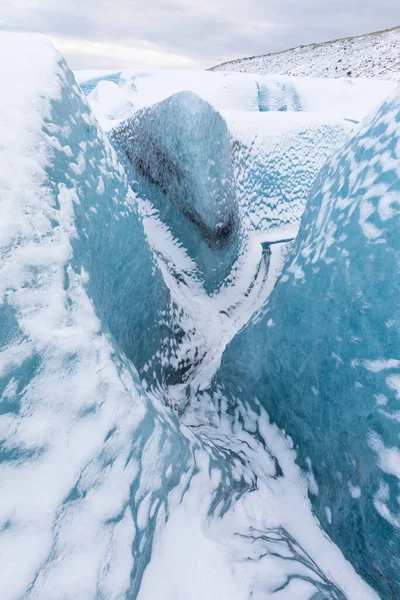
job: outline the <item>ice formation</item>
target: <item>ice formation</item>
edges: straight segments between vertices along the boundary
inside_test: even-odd
[[[396,592],[396,490],[398,471],[397,413],[396,300],[397,252],[395,230],[397,209],[398,99],[394,97],[341,148],[354,125],[349,120],[353,107],[324,112],[315,80],[307,98],[322,109],[313,115],[305,100],[293,110],[262,111],[257,82],[249,77],[194,74],[185,87],[182,74],[94,73],[81,85],[108,135],[104,133],[68,67],[46,39],[2,33],[0,52],[12,59],[0,63],[1,78],[8,91],[0,106],[0,191],[2,218],[0,225],[0,481],[0,586],[2,600],[36,599],[241,600],[377,600]],[[311,189],[298,240],[291,247]],[[357,427],[358,438],[345,434]],[[316,176],[327,157],[335,155]]]
[[[272,112],[253,112],[223,111],[231,135],[232,157],[235,173],[236,190],[242,225],[247,232],[256,232],[261,238],[269,233],[284,229],[290,229],[296,232],[311,188],[319,171],[329,156],[344,143],[347,135],[352,129],[352,124],[343,118],[332,116],[325,116],[311,112],[288,113]]]
[[[5,36],[1,37],[1,54],[14,56],[13,65],[1,64],[8,91],[1,108],[1,324],[1,540],[2,572],[0,585],[2,598],[69,598],[120,597],[139,584],[144,565],[143,558],[148,550],[157,514],[157,491],[150,505],[149,497],[157,482],[148,473],[157,462],[157,447],[168,463],[162,479],[165,491],[178,481],[175,465],[188,459],[188,443],[171,428],[166,441],[162,415],[149,404],[125,345],[127,331],[138,358],[146,348],[151,352],[151,331],[142,332],[137,323],[154,325],[162,278],[152,274],[154,262],[137,215],[134,198],[109,143],[99,129],[71,73],[50,44],[35,37]],[[129,501],[136,485],[134,511]],[[140,524],[148,514],[146,530]],[[29,59],[23,50],[29,43]]]
[[[205,278],[208,274],[220,282],[229,273],[235,258],[235,242],[239,236],[238,209],[236,199],[228,129],[225,120],[212,106],[190,92],[180,92],[149,108],[138,111],[133,117],[124,121],[112,131],[111,138],[115,146],[121,150],[122,160],[126,165],[132,188],[146,189],[149,197],[164,223],[168,224],[175,236],[179,238],[189,253],[196,256],[196,262]]]
[[[399,534],[400,520],[399,381],[399,253],[398,232],[400,208],[400,95],[397,91],[382,106],[360,125],[343,149],[334,156],[320,172],[309,199],[296,242],[282,275],[271,295],[268,303],[253,325],[235,339],[226,354],[218,377],[227,387],[224,393],[258,398],[277,424],[291,436],[298,451],[298,462],[313,481],[310,492],[314,509],[321,523],[366,580],[374,584],[383,598],[395,597],[399,592],[400,555]]]
[[[278,73],[300,77],[337,78],[349,77],[354,78],[368,78],[385,80],[400,81],[400,67],[398,49],[400,34],[400,26],[387,30],[377,31],[359,36],[343,38],[315,44],[299,46],[280,52],[240,59],[224,63],[212,68],[211,71],[217,71],[228,72],[232,75],[238,72],[264,74]]]

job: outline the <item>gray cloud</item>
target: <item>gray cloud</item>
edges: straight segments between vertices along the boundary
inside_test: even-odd
[[[298,45],[355,35],[400,25],[400,6],[398,0],[382,0],[379,4],[374,0],[249,0],[173,0],[53,0],[3,0],[0,18],[0,28],[15,31],[39,32],[52,36],[64,51],[73,68],[95,67],[116,68],[129,65],[130,58],[121,66],[121,47],[144,50],[138,56],[138,61],[145,60],[145,52],[156,67],[161,53],[170,56],[168,64],[208,66],[229,59],[277,51]]]

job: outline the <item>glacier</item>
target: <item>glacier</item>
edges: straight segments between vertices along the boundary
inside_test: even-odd
[[[346,144],[321,170],[310,195],[297,238],[283,272],[266,305],[256,316],[253,323],[234,340],[225,355],[217,379],[227,395],[258,398],[277,424],[290,435],[298,451],[298,462],[313,481],[309,495],[321,523],[367,581],[373,583],[385,598],[396,597],[399,591],[400,546],[399,542],[400,508],[398,491],[400,482],[399,414],[398,299],[399,246],[397,237],[400,193],[400,94],[395,92],[355,130]]]
[[[13,58],[0,63],[1,77],[8,90],[0,105],[0,257],[0,465],[2,493],[0,500],[0,587],[4,600],[30,599],[252,600],[387,600],[397,593],[398,553],[398,440],[396,322],[398,147],[399,95],[394,95],[375,111],[388,93],[388,84],[307,81],[205,73],[124,71],[76,75],[81,86],[49,41],[35,35],[1,34],[1,54]],[[288,103],[294,89],[299,101]]]
[[[190,92],[180,92],[153,106],[139,111],[112,130],[111,141],[120,150],[121,162],[127,163],[126,169],[130,177],[132,189],[142,190],[151,201],[163,222],[168,224],[175,238],[179,238],[191,256],[196,255],[196,263],[202,274],[202,278],[213,277],[208,286],[213,288],[228,275],[237,256],[237,243],[239,223],[230,150],[229,133],[225,120],[212,106]]]
[[[103,128],[106,130],[131,114],[135,110],[156,104],[178,92],[191,91],[219,110],[250,112],[270,111],[293,112],[317,112],[359,121],[383,101],[398,85],[393,81],[373,81],[366,79],[319,79],[311,77],[293,77],[281,75],[258,75],[181,70],[177,71],[141,70],[136,69],[111,73],[78,71],[75,75],[90,103],[92,109]]]

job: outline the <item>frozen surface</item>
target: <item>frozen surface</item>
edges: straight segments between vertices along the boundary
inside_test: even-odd
[[[246,377],[261,365],[252,348],[239,364],[232,359],[235,374],[226,380],[226,364],[212,389],[209,382],[218,370],[224,348],[271,293],[276,295],[283,285],[274,286],[296,230],[307,186],[312,186],[311,153],[322,163],[329,152],[337,152],[353,125],[340,117],[258,113],[252,121],[246,99],[246,117],[216,112],[214,104],[191,94],[178,94],[157,112],[156,134],[163,124],[169,140],[179,133],[181,149],[166,147],[179,164],[190,159],[191,123],[176,123],[178,108],[189,111],[196,107],[200,133],[195,142],[206,152],[208,144],[224,141],[225,146],[213,150],[215,162],[226,174],[228,145],[239,215],[251,214],[251,205],[257,206],[257,222],[243,216],[237,247],[240,251],[231,272],[211,294],[205,283],[213,274],[200,270],[176,223],[185,218],[186,198],[172,199],[179,215],[165,217],[156,184],[135,177],[113,150],[67,66],[47,41],[37,37],[1,34],[0,51],[11,60],[0,63],[1,79],[7,91],[0,106],[0,195],[2,210],[0,229],[0,484],[0,586],[2,600],[101,600],[199,600],[294,600],[378,600],[370,584],[379,585],[348,550],[348,542],[334,530],[337,517],[334,500],[325,498],[323,515],[314,501],[315,516],[308,494],[319,486],[319,473],[312,474],[318,438],[299,447],[271,421],[289,430],[293,414],[278,424],[279,412],[267,414],[264,394],[257,400]],[[398,452],[394,440],[373,429],[369,444],[375,473],[396,477]],[[353,367],[378,378],[390,367],[386,386],[396,394],[397,357],[371,353]],[[275,207],[267,202],[270,194],[261,164],[270,156],[289,172]],[[210,226],[219,210],[208,212],[204,191],[194,177],[198,192],[188,202]],[[384,488],[365,508],[394,527],[381,513],[392,509]],[[101,74],[93,91],[100,101],[105,87],[118,86],[116,73]],[[148,118],[125,98],[126,112],[112,120],[116,126],[124,118]],[[348,489],[354,502],[363,501],[365,486],[353,477]],[[167,189],[183,193],[173,178],[166,179]],[[383,202],[382,215],[395,211],[395,203]],[[266,202],[248,199],[260,187]],[[375,402],[385,412],[384,390]],[[391,116],[387,131],[397,132]],[[194,174],[184,171],[183,186]],[[268,328],[274,330],[272,317],[266,316]],[[208,135],[210,122],[216,137]],[[348,149],[342,160],[352,159]],[[264,246],[256,239],[262,232]]]

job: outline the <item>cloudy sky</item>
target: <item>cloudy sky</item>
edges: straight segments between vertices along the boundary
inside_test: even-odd
[[[282,50],[293,46],[385,29],[400,25],[400,0],[160,0],[0,0],[0,29],[43,33],[49,36],[67,59],[72,68],[169,67],[183,68],[208,67],[226,60]]]

